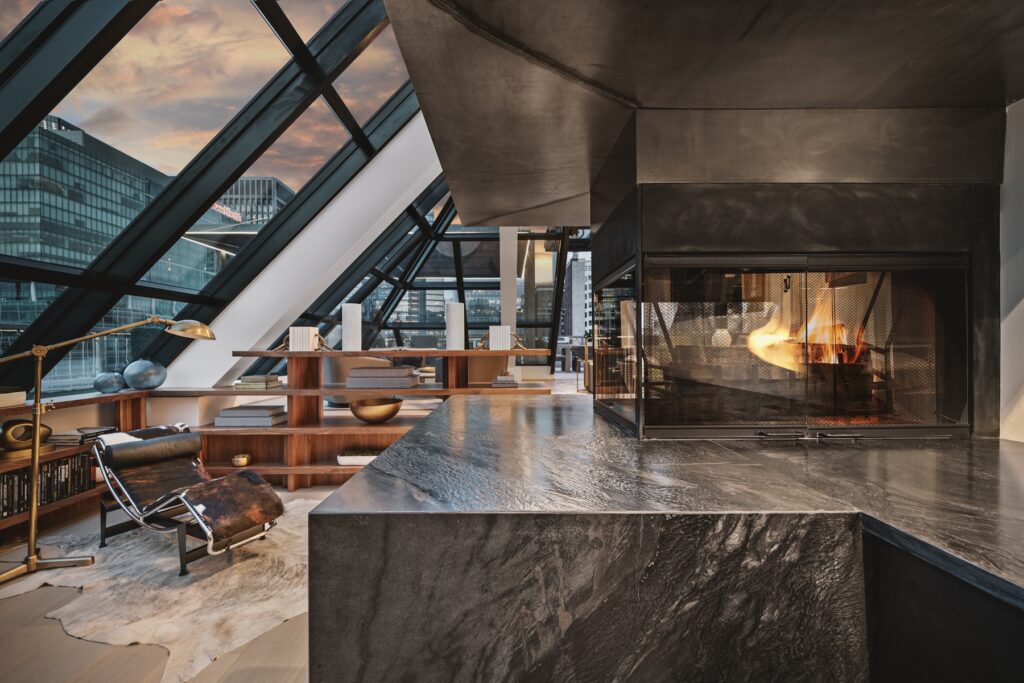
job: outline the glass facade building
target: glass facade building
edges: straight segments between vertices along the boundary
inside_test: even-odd
[[[87,131],[56,116],[47,116],[0,164],[0,254],[77,269],[85,268],[173,178],[91,136]],[[167,251],[145,278],[147,282],[189,290],[201,290],[229,259],[295,193],[277,178],[242,178],[235,182],[221,201],[205,212],[187,234],[195,237],[179,241]],[[87,388],[98,372],[122,369],[138,355],[155,333],[151,330],[136,330],[129,334],[114,335],[75,347],[47,376],[44,384],[49,392]],[[57,285],[6,280],[0,282],[0,355],[63,289]],[[154,314],[172,317],[183,306],[179,302],[127,295],[105,315],[98,327],[120,326]]]

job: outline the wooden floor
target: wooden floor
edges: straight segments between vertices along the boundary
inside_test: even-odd
[[[76,598],[79,590],[71,588],[43,587],[22,595],[0,600],[0,661],[3,667],[3,679],[9,681],[51,683],[62,682],[85,683],[107,683],[112,680],[132,681],[143,683],[160,681],[168,656],[167,650],[155,645],[111,646],[82,640],[67,635],[57,620],[44,618],[46,614]]]
[[[141,682],[160,681],[168,656],[164,649],[155,645],[114,646],[90,642],[66,635],[57,620],[45,618],[45,614],[76,598],[78,590],[69,588],[44,587],[20,596],[0,600],[0,661],[3,673],[0,678],[5,681],[52,683],[67,681],[75,683],[106,683],[111,680]],[[194,679],[197,683],[274,682],[305,681],[308,677],[308,615],[303,614],[274,628],[234,651],[220,657]],[[94,533],[99,523],[96,515],[91,515],[48,533]],[[576,376],[559,373],[554,383],[555,393],[576,393]],[[0,572],[25,555],[23,546],[0,553]],[[291,494],[281,492],[282,498],[311,493],[316,488]],[[43,556],[54,555],[53,550],[43,547]]]
[[[78,589],[48,586],[0,601],[0,680],[21,683],[108,683],[112,680],[145,683],[160,681],[168,658],[167,650],[155,645],[114,646],[79,639],[66,634],[58,621],[44,616],[77,597]],[[305,681],[308,677],[307,615],[303,614],[274,628],[239,648],[218,658],[195,679],[204,683],[275,682]],[[93,514],[47,533],[92,533],[98,528],[98,515]],[[0,572],[24,556],[24,545],[0,552]],[[292,493],[277,491],[284,500],[316,494],[325,496],[332,487],[317,487]],[[42,556],[56,556],[56,550],[43,545],[41,549]]]

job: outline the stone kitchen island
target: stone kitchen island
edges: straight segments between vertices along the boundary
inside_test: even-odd
[[[875,586],[884,554],[863,530],[872,524],[902,534],[905,547],[928,547],[969,578],[964,588],[1006,608],[997,637],[987,639],[992,671],[1000,672],[1020,655],[1002,653],[1003,639],[1019,634],[1018,575],[1021,554],[1019,480],[994,508],[979,501],[936,501],[949,515],[931,515],[908,489],[887,497],[884,476],[861,487],[854,480],[872,475],[852,462],[851,445],[831,467],[816,461],[830,452],[798,444],[705,441],[637,441],[594,415],[589,397],[452,398],[320,505],[310,515],[310,672],[312,681],[613,680],[868,679],[878,664],[868,650],[878,612]],[[967,522],[957,532],[967,536],[959,548],[942,532],[928,537],[928,518],[938,525],[964,510],[978,528],[994,526],[998,531],[978,540]],[[893,508],[895,526],[869,515],[872,502]],[[899,654],[890,653],[886,671],[900,669]],[[974,547],[988,564],[970,556],[970,543],[997,544]],[[900,607],[885,590],[886,610]]]

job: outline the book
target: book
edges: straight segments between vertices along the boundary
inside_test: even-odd
[[[353,389],[389,389],[412,388],[417,386],[419,382],[418,376],[412,375],[405,377],[355,377],[349,376],[344,388]]]
[[[43,506],[88,491],[94,486],[90,456],[86,454],[77,454],[40,464],[38,491],[38,505]],[[0,474],[0,518],[23,513],[28,510],[30,495],[30,473],[28,467]]]
[[[242,405],[222,409],[219,414],[220,417],[262,417],[273,416],[286,413],[286,408],[282,405]]]
[[[279,425],[287,422],[287,414],[259,417],[215,417],[214,424],[215,427],[269,427]]]
[[[415,374],[415,368],[409,365],[402,365],[390,367],[356,367],[349,369],[348,378],[356,377],[357,378],[386,377],[390,378],[399,377],[407,377]]]
[[[268,374],[264,375],[243,375],[238,381],[245,383],[257,383],[278,382],[280,379],[279,375],[273,374]]]
[[[279,388],[283,386],[282,382],[278,380],[273,380],[264,382],[260,381],[237,381],[233,386],[237,388]]]
[[[47,442],[59,446],[82,445],[94,442],[100,435],[116,432],[117,427],[84,427],[73,430],[67,431],[52,434]]]

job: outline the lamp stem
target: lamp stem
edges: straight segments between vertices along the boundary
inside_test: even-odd
[[[33,431],[30,467],[29,513],[26,556],[22,563],[0,573],[0,584],[23,575],[41,570],[66,567],[87,566],[93,564],[94,558],[90,556],[43,559],[39,557],[39,551],[37,546],[41,433],[41,418],[46,409],[42,401],[42,380],[44,360],[50,347],[42,346],[33,346],[30,352],[34,359],[34,394],[32,415]]]
[[[34,361],[34,398],[32,415],[33,428],[30,475],[29,516],[27,549],[25,562],[29,572],[35,571],[38,558],[37,535],[39,484],[41,436],[41,418],[45,409],[42,402],[41,391],[43,361],[47,352],[44,348],[37,352],[34,347],[33,351]]]

